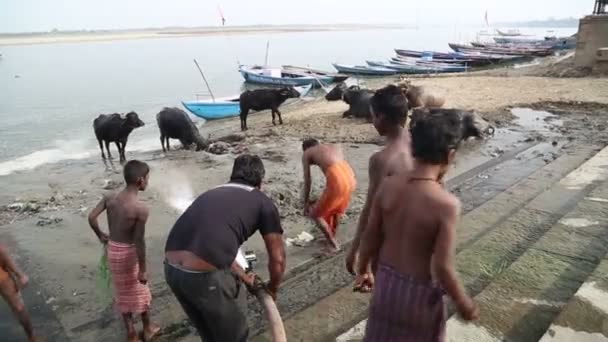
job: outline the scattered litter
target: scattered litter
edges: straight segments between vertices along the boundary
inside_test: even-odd
[[[9,205],[7,209],[20,212],[32,212],[34,213],[40,211],[40,205],[34,202],[16,202]]]
[[[50,298],[46,300],[46,303],[47,305],[52,303],[57,299],[54,297],[50,297]]]
[[[218,141],[218,142],[213,143],[207,148],[207,152],[218,155],[225,154],[227,154],[231,145],[227,143],[222,141]]]
[[[101,187],[105,190],[113,190],[119,188],[122,184],[122,182],[120,181],[115,181],[110,179],[106,179],[105,181],[104,179],[104,185]]]
[[[287,238],[285,243],[289,246],[296,245],[294,246],[304,247],[308,246],[314,240],[314,236],[309,233],[305,231],[303,231],[295,238]]]
[[[489,175],[481,174],[480,174],[476,177],[483,179],[488,179],[489,177]]]
[[[39,221],[35,224],[40,227],[41,227],[59,223],[63,221],[63,219],[59,217],[56,217],[52,216],[50,217],[41,217]]]
[[[554,147],[558,145],[558,142],[557,141],[553,141],[552,143],[552,147],[553,145]]]

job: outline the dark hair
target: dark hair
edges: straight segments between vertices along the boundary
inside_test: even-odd
[[[429,114],[416,120],[416,124],[412,127],[411,132],[413,156],[420,161],[432,164],[446,164],[448,161],[448,155],[450,150],[457,149],[462,139],[462,135],[461,122],[458,116],[435,114]]]
[[[304,140],[303,139],[302,146],[303,151],[306,151],[308,148],[313,147],[319,145],[319,141],[313,138],[308,138]]]
[[[256,155],[242,154],[235,159],[230,180],[231,181],[239,181],[251,186],[257,187],[261,186],[262,181],[265,175],[265,169],[262,161],[260,157]]]
[[[383,88],[376,90],[370,101],[373,110],[376,115],[380,114],[385,117],[389,123],[403,125],[406,121],[408,109],[408,102],[406,97],[401,88],[394,85],[388,85]]]
[[[147,163],[136,160],[129,160],[124,167],[123,172],[124,178],[127,185],[134,185],[140,177],[141,178],[145,177],[149,174],[150,169]]]

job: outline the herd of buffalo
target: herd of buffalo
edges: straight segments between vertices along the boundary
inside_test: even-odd
[[[441,108],[445,101],[442,97],[427,93],[423,87],[411,85],[409,81],[403,80],[397,84],[403,91],[407,98],[409,106],[413,110],[410,116],[410,127],[420,116],[431,115],[442,115],[453,116],[460,121],[464,138],[472,137],[481,138],[494,133],[494,128],[486,121],[473,112],[456,109],[449,109]],[[155,116],[160,133],[161,146],[164,152],[170,149],[169,139],[177,139],[186,150],[194,145],[197,151],[206,149],[209,145],[208,141],[201,136],[198,129],[187,113],[178,108],[164,108]],[[108,158],[112,158],[109,148],[110,143],[114,142],[118,150],[121,162],[126,160],[125,151],[129,134],[135,129],[145,125],[135,112],[130,112],[123,116],[119,114],[101,114],[93,122],[94,132],[99,144],[102,158],[106,158],[103,147],[104,142]],[[292,87],[284,87],[279,89],[261,89],[243,92],[240,97],[240,122],[242,131],[247,130],[247,116],[250,110],[260,111],[270,109],[272,114],[272,122],[275,126],[275,114],[279,116],[279,123],[284,124],[278,107],[289,98],[299,97],[299,93]],[[343,113],[343,117],[350,117],[361,118],[371,121],[370,100],[375,91],[368,89],[362,89],[358,86],[348,86],[343,81],[334,87],[324,98],[329,101],[343,100],[350,107]]]

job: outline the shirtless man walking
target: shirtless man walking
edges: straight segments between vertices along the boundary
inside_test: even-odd
[[[131,159],[124,167],[124,178],[127,186],[121,192],[114,196],[105,196],[92,211],[89,216],[89,224],[102,244],[107,244],[108,260],[115,292],[114,297],[115,304],[122,315],[127,332],[127,341],[139,341],[138,335],[134,326],[133,314],[141,314],[143,325],[143,337],[146,342],[154,337],[160,330],[159,326],[151,322],[149,313],[151,300],[151,294],[147,284],[145,232],[145,226],[149,212],[148,208],[138,200],[138,193],[146,189],[149,178],[149,168],[146,163]],[[109,235],[101,231],[97,220],[103,211],[107,211]]]
[[[29,342],[39,341],[35,336],[30,318],[20,293],[20,290],[28,284],[29,278],[18,268],[5,247],[0,244],[0,294],[7,303],[21,324],[27,336]]]
[[[371,101],[373,124],[380,135],[386,137],[387,143],[384,149],[372,155],[369,162],[369,182],[366,200],[359,218],[356,234],[346,260],[346,268],[353,275],[362,235],[367,224],[372,200],[382,179],[389,175],[407,172],[412,168],[413,161],[411,155],[409,132],[404,128],[407,118],[408,106],[406,97],[398,87],[390,85],[376,91]]]
[[[356,184],[355,176],[353,170],[345,159],[342,149],[338,145],[328,144],[321,144],[315,139],[310,138],[303,141],[302,147],[304,151],[302,159],[304,175],[304,212],[312,218],[330,243],[334,250],[339,250],[339,245],[336,238],[336,233],[340,218],[345,212],[349,205],[352,194],[355,190]],[[320,199],[312,207],[310,201],[311,180],[310,165],[318,165],[326,176],[326,187]]]
[[[355,289],[373,288],[373,293],[364,341],[445,341],[445,316],[444,289],[453,300],[460,315],[466,320],[475,320],[478,316],[478,309],[463,288],[456,274],[454,263],[456,228],[460,213],[460,201],[442,187],[441,183],[452,162],[461,139],[459,122],[445,117],[432,116],[418,120],[412,131],[412,148],[415,161],[414,169],[407,174],[394,174],[383,179],[374,198],[367,227],[363,235]],[[374,279],[369,272],[369,262],[374,259],[378,260],[374,286]]]

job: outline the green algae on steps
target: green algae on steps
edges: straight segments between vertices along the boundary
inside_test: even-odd
[[[595,268],[597,262],[603,258],[608,250],[608,234],[603,225],[597,224],[575,228],[558,222],[537,242],[474,299],[479,303],[481,320],[477,323],[494,335],[509,341],[537,341],[585,279]],[[585,217],[607,218],[604,204],[583,200],[565,218]],[[595,197],[608,197],[608,183],[605,183],[591,193]]]
[[[594,333],[599,333],[608,337],[608,313],[592,303],[589,299],[580,295],[580,288],[577,293],[567,305],[555,321],[547,333],[549,336],[545,339],[550,341],[552,327],[555,331],[555,326],[569,328],[577,332]],[[590,277],[586,280],[584,285],[591,284],[601,291],[608,292],[608,258],[604,258]]]

